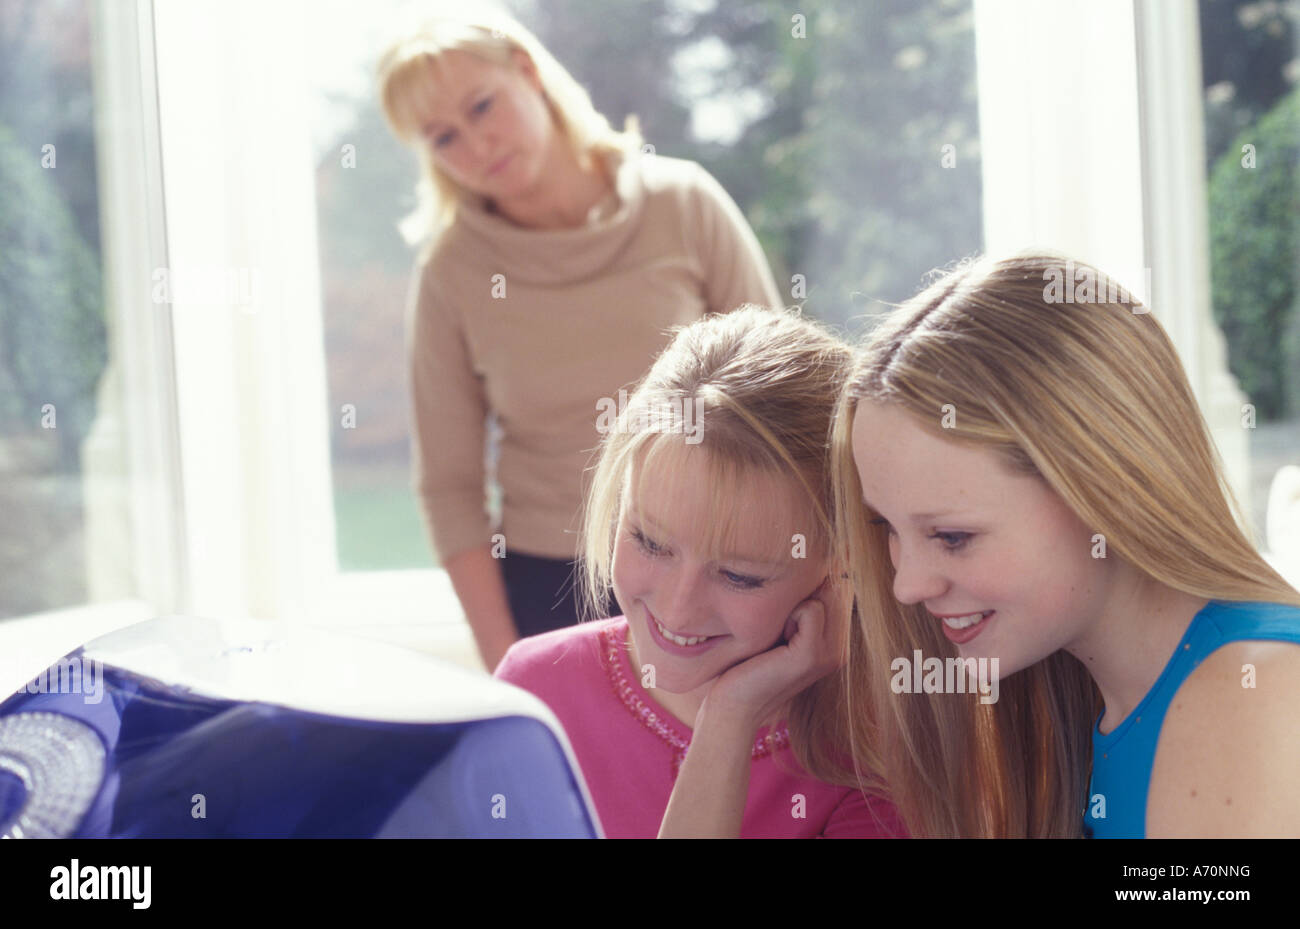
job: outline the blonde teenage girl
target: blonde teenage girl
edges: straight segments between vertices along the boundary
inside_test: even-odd
[[[568,733],[607,835],[615,838],[722,834],[749,837],[887,836],[899,832],[891,806],[862,792],[852,775],[830,784],[810,777],[806,769],[849,764],[842,681],[832,672],[843,659],[845,638],[861,634],[850,622],[845,580],[832,568],[828,442],[832,402],[847,372],[851,351],[842,341],[795,312],[747,307],[681,328],[606,433],[591,485],[584,534],[588,603],[598,616],[611,590],[625,614],[516,642],[496,672],[498,677],[531,690],[551,706]],[[769,668],[783,669],[790,659],[803,670],[753,703],[746,689],[714,688],[738,664],[750,668],[745,684],[764,687]],[[722,769],[735,773],[731,795],[715,805],[712,774]],[[683,782],[699,788],[676,793],[668,811],[670,793]]]
[[[875,740],[859,758],[874,761],[885,747],[884,769],[912,833],[930,836],[1299,836],[1300,597],[1261,557],[1240,527],[1215,449],[1173,346],[1155,317],[1097,269],[1053,255],[1023,255],[961,267],[910,300],[876,331],[847,383],[835,420],[837,502],[866,642],[851,664],[871,688],[871,698],[847,708]],[[898,672],[918,655],[998,665],[998,700],[901,687]]]

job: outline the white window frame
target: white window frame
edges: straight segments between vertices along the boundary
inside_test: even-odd
[[[444,570],[339,572],[328,437],[334,415],[328,410],[305,41],[310,41],[311,4],[296,0],[268,4],[246,0],[190,0],[157,4],[156,21],[169,254],[175,267],[217,267],[255,275],[259,296],[253,308],[203,306],[176,293],[174,311],[187,539],[194,610],[207,615],[237,615],[335,627],[416,645],[474,666],[478,661],[468,626]],[[400,372],[405,359],[376,360]]]
[[[1148,263],[1154,269],[1155,287],[1169,310],[1164,318],[1223,459],[1229,482],[1246,518],[1250,515],[1252,486],[1248,432],[1242,425],[1243,405],[1249,400],[1228,368],[1226,338],[1213,318],[1209,238],[1208,185],[1205,169],[1205,137],[1199,6],[1192,2],[1167,3],[1162,0],[1135,0],[1135,12],[1143,127],[1144,155],[1143,161]]]
[[[1249,449],[1240,414],[1245,398],[1227,367],[1225,341],[1210,312],[1209,260],[1198,10],[1196,3],[1146,0],[974,0],[986,252],[997,253],[1029,246],[1053,248],[1107,270],[1147,302],[1172,339],[1224,460],[1228,480],[1245,514],[1250,512]]]

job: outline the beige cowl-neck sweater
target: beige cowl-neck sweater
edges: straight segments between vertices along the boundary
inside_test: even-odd
[[[599,440],[596,403],[639,381],[669,339],[666,329],[749,302],[776,306],[781,300],[759,243],[732,199],[704,169],[689,160],[637,154],[607,158],[616,189],[579,228],[521,229],[477,202],[465,202],[416,272],[406,321],[413,423],[413,481],[437,556],[444,562],[463,550],[489,544],[493,531],[503,532],[507,551],[564,559],[575,557],[587,469]],[[491,527],[485,504],[485,418],[494,411],[502,429],[497,476],[503,492],[501,527]]]

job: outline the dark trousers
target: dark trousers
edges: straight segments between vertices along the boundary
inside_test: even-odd
[[[509,606],[520,636],[526,637],[577,624],[579,618],[578,601],[580,588],[577,562],[529,555],[509,551],[501,561]],[[611,591],[608,615],[617,616],[623,613]]]

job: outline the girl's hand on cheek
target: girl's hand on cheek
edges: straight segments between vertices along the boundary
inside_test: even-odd
[[[805,600],[794,609],[787,621],[782,641],[726,671],[715,680],[700,709],[697,726],[706,713],[713,717],[723,717],[754,731],[799,693],[823,677],[839,668],[843,662],[847,638],[851,596],[847,581],[830,582],[834,572]]]

